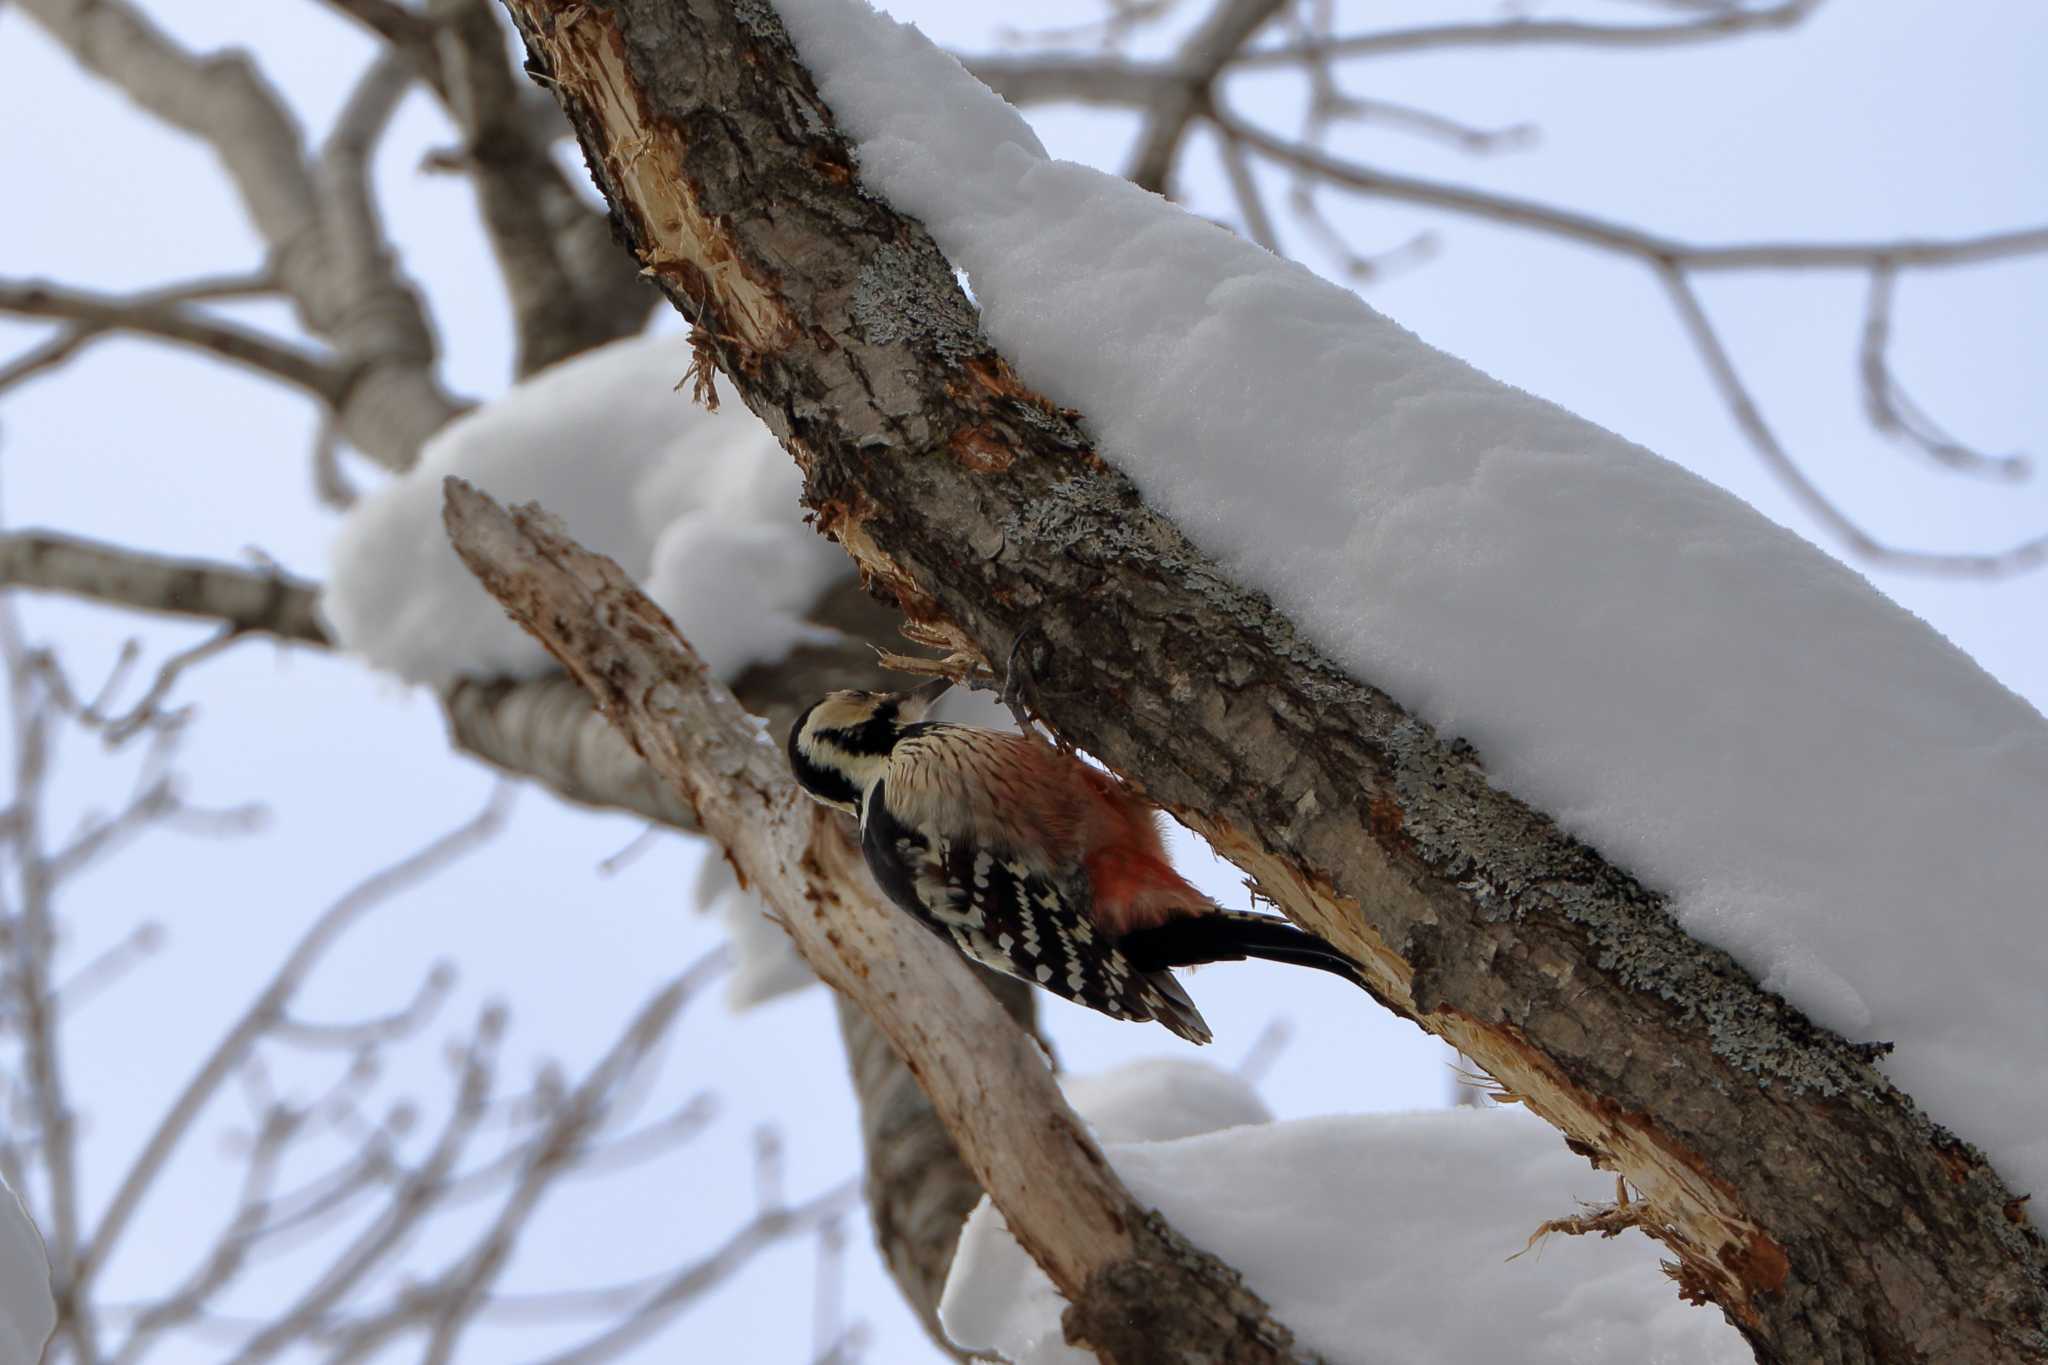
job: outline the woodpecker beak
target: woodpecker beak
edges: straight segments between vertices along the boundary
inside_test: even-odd
[[[904,693],[906,700],[919,718],[923,717],[953,685],[952,679],[941,677]]]

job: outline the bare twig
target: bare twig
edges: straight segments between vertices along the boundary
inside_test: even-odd
[[[1031,43],[1048,44],[1093,40],[1106,49],[1113,48],[1126,41],[1137,29],[1163,20],[1179,7],[1181,0],[1106,0],[1107,14],[1102,19],[1075,24],[1026,30],[1010,27],[999,29],[998,38],[1005,44]]]
[[[1900,389],[1886,367],[1890,291],[1896,272],[1996,261],[2048,252],[2048,227],[1941,241],[1914,239],[1860,243],[1755,243],[1712,246],[1683,242],[1617,223],[1509,196],[1377,170],[1329,155],[1308,142],[1285,142],[1218,107],[1211,114],[1224,134],[1298,172],[1294,203],[1312,228],[1320,221],[1313,204],[1313,182],[1322,181],[1378,197],[1434,207],[1533,230],[1639,259],[1657,272],[1713,383],[1751,447],[1816,521],[1857,555],[1891,568],[1962,577],[2003,577],[2028,570],[2048,559],[2048,536],[2032,538],[1995,552],[1952,554],[1889,545],[1857,524],[1815,484],[1786,451],[1736,372],[1731,358],[1700,306],[1688,276],[1701,271],[1856,269],[1871,272],[1873,282],[1861,353],[1867,406],[1878,429],[1912,440],[1937,460],[1973,468],[1992,467],[2009,477],[2025,465],[1994,462],[1947,437]],[[1333,247],[1345,250],[1331,232]]]
[[[373,1144],[350,1158],[344,1165],[269,1201],[267,1220],[248,1234],[251,1242],[275,1243],[280,1251],[315,1236],[348,1210],[359,1197],[389,1183],[396,1170],[395,1160],[386,1146]]]
[[[109,745],[119,745],[159,719],[161,706],[186,670],[220,654],[241,641],[252,638],[251,634],[231,626],[224,626],[206,639],[174,654],[161,664],[151,684],[126,712],[112,716],[94,713],[87,718],[99,727]]]
[[[1254,174],[1249,165],[1240,141],[1226,131],[1218,131],[1220,155],[1248,235],[1256,242],[1270,251],[1279,252],[1278,237],[1266,207]]]
[[[1294,1035],[1294,1024],[1285,1016],[1275,1016],[1266,1023],[1236,1067],[1236,1074],[1247,1084],[1255,1087],[1260,1084],[1291,1043]]]
[[[1855,524],[1815,485],[1784,448],[1734,367],[1733,361],[1683,273],[1676,265],[1665,265],[1657,273],[1721,396],[1749,441],[1809,514],[1866,558],[1886,565],[1957,577],[1996,578],[2025,571],[2048,561],[2048,536],[2032,538],[1996,552],[1979,554],[1950,554],[1904,549],[1881,542]]]
[[[88,325],[74,325],[23,352],[5,366],[0,366],[0,395],[41,373],[62,365],[95,340],[106,334],[106,329]]]
[[[1211,115],[1221,127],[1264,156],[1354,191],[1522,228],[1659,263],[1668,261],[1693,271],[1845,269],[1863,271],[1888,260],[1897,269],[1928,269],[1984,263],[2048,252],[2048,226],[1948,239],[1908,238],[1862,242],[1758,242],[1721,245],[1696,244],[1532,200],[1382,170],[1332,156],[1313,146],[1276,136],[1221,108]]]
[[[82,1245],[75,1120],[61,1057],[57,1003],[49,972],[57,944],[53,897],[55,883],[44,854],[39,807],[48,770],[53,712],[21,635],[12,600],[0,599],[0,655],[6,666],[14,758],[13,804],[5,834],[17,872],[18,901],[5,941],[11,960],[6,974],[16,999],[15,1026],[26,1054],[28,1097],[35,1120],[38,1155],[48,1175],[48,1208],[38,1221],[47,1236],[58,1333],[68,1334],[81,1365],[96,1365],[100,1357],[96,1327],[84,1303],[89,1253]]]
[[[596,867],[600,875],[608,877],[616,875],[637,861],[659,843],[664,833],[660,826],[651,824],[645,827],[625,845],[601,861]]]
[[[334,1307],[364,1279],[411,1233],[434,1203],[438,1192],[475,1132],[489,1100],[504,1023],[502,1008],[486,1007],[471,1038],[455,1060],[459,1080],[447,1119],[425,1159],[392,1189],[383,1209],[337,1256],[309,1288],[246,1342],[233,1359],[235,1365],[248,1365],[271,1358],[301,1336],[315,1331]],[[406,1310],[402,1307],[354,1329],[380,1339],[392,1329],[389,1322]]]
[[[1185,77],[1171,64],[1074,57],[1055,54],[1022,58],[986,55],[962,57],[967,70],[1014,105],[1069,103],[1115,108],[1151,108],[1185,85]]]
[[[1502,22],[1435,25],[1300,42],[1247,52],[1238,61],[1244,67],[1288,66],[1308,58],[1325,60],[1434,50],[1539,46],[1579,46],[1617,48],[1659,47],[1721,41],[1764,31],[1789,29],[1806,20],[1819,6],[1822,0],[1790,0],[1760,8],[1721,8],[1703,18],[1675,24],[1619,25],[1566,20],[1510,19]]]
[[[265,1115],[244,1169],[242,1186],[233,1211],[203,1259],[176,1289],[138,1314],[115,1357],[116,1365],[128,1365],[140,1359],[158,1336],[197,1315],[242,1269],[263,1219],[275,1180],[278,1163],[296,1125],[294,1117],[279,1107]]]
[[[812,1357],[814,1365],[828,1365],[842,1358],[842,1350],[848,1335],[844,1322],[845,1230],[841,1222],[835,1218],[820,1225],[816,1238],[817,1264],[814,1272]]]
[[[630,1307],[626,1320],[571,1349],[545,1357],[534,1365],[592,1365],[615,1358],[663,1328],[673,1317],[727,1280],[764,1248],[842,1217],[857,1195],[857,1186],[849,1181],[803,1203],[762,1211],[703,1259],[666,1275],[650,1286],[643,1282],[618,1289],[499,1299],[493,1303],[494,1312],[531,1312],[537,1309],[558,1310],[597,1297],[610,1309]]]
[[[161,948],[165,936],[160,923],[148,920],[80,968],[57,989],[56,996],[63,1009],[74,1012]]]
[[[1896,272],[1888,262],[1880,262],[1871,272],[1858,365],[1867,413],[1874,428],[1914,446],[1934,462],[1952,470],[2015,481],[2025,479],[2031,472],[2031,461],[2023,454],[1992,455],[1960,442],[1925,412],[1900,384],[1890,365],[1889,351]]]
[[[583,1143],[603,1120],[607,1098],[624,1077],[636,1069],[673,1025],[685,1004],[725,965],[722,951],[693,966],[654,995],[529,1146],[515,1187],[477,1243],[431,1292],[440,1301],[423,1358],[427,1365],[447,1365],[465,1328],[473,1318],[475,1309],[505,1265],[521,1233],[556,1175],[574,1161]]]
[[[412,998],[397,1009],[378,1016],[344,1022],[313,1022],[295,1018],[280,1010],[271,1034],[279,1040],[304,1047],[358,1050],[370,1045],[388,1043],[417,1033],[431,1021],[449,995],[457,977],[451,963],[436,963],[422,979]]]
[[[245,1058],[256,1039],[274,1027],[284,1007],[329,948],[361,916],[489,840],[503,824],[507,806],[507,791],[498,787],[478,815],[414,853],[360,883],[314,921],[267,984],[224,1035],[186,1083],[115,1190],[94,1231],[78,1276],[86,1282],[106,1261],[159,1172],[212,1095]]]
[[[315,496],[323,506],[335,511],[346,511],[354,506],[360,495],[342,468],[340,435],[331,413],[323,413],[316,433],[311,464]]]
[[[1330,63],[1347,58],[1439,50],[1574,46],[1637,49],[1722,41],[1796,26],[1818,8],[1822,0],[1792,0],[1768,7],[1715,14],[1707,19],[1659,25],[1612,25],[1570,20],[1512,19],[1504,22],[1448,24],[1343,36],[1318,28],[1287,42],[1261,48],[1247,44],[1231,55],[1224,73]],[[1055,52],[1021,57],[983,54],[962,57],[969,70],[1013,104],[1067,102],[1129,108],[1153,108],[1186,79],[1179,62],[1079,56]],[[1030,35],[1041,42],[1057,40],[1061,33]]]
[[[127,298],[95,294],[39,282],[0,282],[0,312],[78,323],[73,330],[94,333],[116,330],[147,336],[204,351],[289,384],[333,405],[344,399],[351,379],[345,367],[327,358],[237,324],[203,316],[183,306],[158,302],[147,297]],[[41,369],[53,364],[45,347]]]
[[[1326,122],[1351,122],[1380,125],[1425,137],[1470,153],[1489,154],[1530,146],[1536,139],[1537,131],[1533,123],[1518,123],[1498,128],[1482,128],[1413,105],[1382,99],[1335,93],[1325,102],[1320,103],[1318,111]]]

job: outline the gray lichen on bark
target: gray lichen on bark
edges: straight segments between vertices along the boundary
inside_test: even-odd
[[[920,258],[919,243],[888,243],[862,266],[858,279],[850,312],[866,341],[885,346],[905,341],[958,361],[986,353],[989,345],[981,332],[978,316],[956,289],[933,289],[934,261]],[[941,256],[935,263],[940,269],[950,269]],[[931,251],[929,241],[920,245]]]

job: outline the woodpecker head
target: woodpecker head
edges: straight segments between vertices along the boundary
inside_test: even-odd
[[[906,728],[921,721],[951,683],[944,679],[904,693],[845,690],[831,692],[803,712],[792,725],[787,746],[792,772],[805,791],[820,802],[856,814],[861,795],[884,775],[891,751]]]

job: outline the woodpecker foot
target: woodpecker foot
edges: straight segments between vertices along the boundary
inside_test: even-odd
[[[1025,644],[1040,631],[1035,623],[1025,626],[1014,638],[1006,661],[999,699],[1011,714],[1021,733],[1038,738],[1049,738],[1053,747],[1063,754],[1072,754],[1073,748],[1036,720],[1041,711],[1036,702],[1038,689]]]

